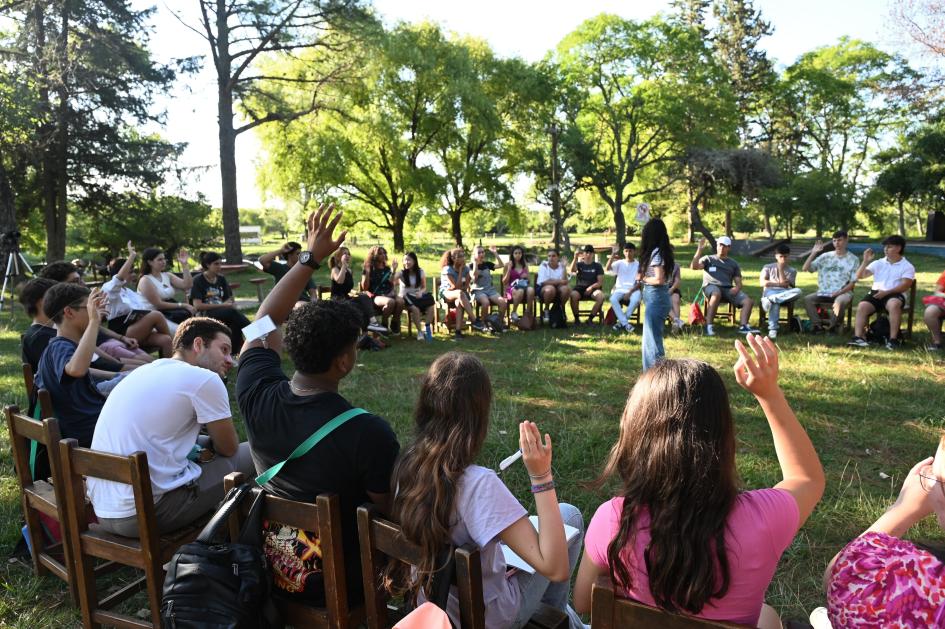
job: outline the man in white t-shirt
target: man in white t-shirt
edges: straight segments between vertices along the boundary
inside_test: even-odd
[[[565,264],[561,261],[557,250],[550,250],[546,261],[541,263],[538,270],[536,283],[539,288],[542,303],[549,305],[553,304],[557,298],[562,307],[569,301],[571,289],[568,282],[568,276]],[[544,319],[547,324],[549,317],[548,310],[545,309]]]
[[[92,449],[122,455],[142,451],[147,454],[157,525],[161,533],[175,530],[191,523],[214,509],[223,497],[223,477],[234,471],[255,474],[248,443],[240,443],[232,420],[227,389],[222,379],[232,367],[230,331],[223,323],[207,317],[193,317],[180,324],[173,341],[173,358],[158,360],[134,371],[110,394],[100,414],[91,443]],[[89,477],[86,488],[101,527],[113,533],[129,537],[138,537],[138,518],[131,486]],[[201,427],[205,427],[210,439],[198,437]]]
[[[633,243],[627,242],[623,248],[623,259],[618,259],[619,255],[615,248],[605,267],[606,272],[617,277],[609,300],[618,322],[613,327],[614,331],[621,331],[634,332],[634,326],[629,323],[629,318],[640,304],[642,296],[637,277],[639,269],[639,262],[635,260],[636,248]],[[629,305],[624,313],[621,304],[625,299]]]
[[[907,293],[915,279],[915,267],[903,257],[906,242],[903,237],[894,234],[883,241],[885,257],[875,261],[873,249],[866,249],[863,254],[863,260],[857,271],[857,280],[873,275],[873,283],[868,295],[858,304],[856,312],[855,333],[849,344],[860,347],[867,347],[868,343],[865,338],[866,323],[871,315],[885,310],[888,314],[890,327],[890,335],[885,348],[892,350],[899,346],[899,329]]]

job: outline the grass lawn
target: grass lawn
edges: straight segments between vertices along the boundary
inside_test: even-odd
[[[778,342],[782,352],[782,385],[795,411],[811,435],[826,470],[828,482],[824,498],[784,556],[766,598],[785,617],[804,617],[823,600],[820,583],[826,563],[843,545],[870,524],[896,496],[904,474],[919,459],[934,453],[938,435],[945,425],[945,361],[922,350],[928,334],[918,316],[914,341],[898,352],[846,347],[847,337],[782,334]],[[419,377],[439,353],[457,348],[477,354],[491,370],[495,395],[490,433],[479,463],[492,467],[517,448],[517,421],[531,418],[553,437],[559,498],[577,505],[588,519],[608,495],[589,491],[584,484],[596,476],[616,436],[621,410],[641,366],[639,335],[617,335],[598,326],[579,326],[560,331],[512,332],[500,338],[472,335],[457,344],[439,333],[432,345],[399,338],[388,351],[361,354],[359,366],[343,384],[342,393],[355,404],[378,412],[388,418],[403,443],[410,439],[411,412]],[[668,357],[688,356],[707,361],[719,369],[729,387],[737,428],[739,474],[744,488],[768,487],[779,480],[779,471],[766,422],[754,399],[738,387],[732,375],[734,330],[722,324],[717,338],[704,338],[697,332],[666,339]],[[0,568],[0,625],[35,627],[79,625],[79,613],[70,606],[66,589],[55,578],[35,579],[25,563],[11,560]],[[21,310],[13,320],[5,311],[0,322],[0,401],[24,403],[19,363],[18,333],[27,326]],[[21,534],[20,503],[4,430],[0,437],[0,551],[8,557]],[[918,267],[919,295],[927,294],[944,265],[942,259],[907,256]],[[523,467],[517,465],[504,474],[507,484],[529,509],[534,509]],[[741,259],[750,296],[758,297],[757,279],[762,260]],[[700,285],[700,273],[684,270],[683,296],[688,300]],[[931,519],[912,531],[914,537],[941,539],[943,535]],[[244,273],[240,297],[252,297],[255,291]],[[801,287],[806,291],[815,288],[815,275],[803,273]],[[681,248],[678,256],[685,265],[693,254],[691,248]],[[425,255],[421,262],[431,275],[437,265]]]

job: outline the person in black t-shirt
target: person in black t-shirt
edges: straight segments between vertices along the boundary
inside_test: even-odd
[[[287,274],[289,270],[297,264],[302,247],[299,243],[290,241],[278,250],[264,254],[257,260],[263,271],[272,275],[277,283]],[[296,306],[318,299],[317,288],[316,284],[310,278],[300,291],[296,302]],[[275,260],[280,256],[284,259],[284,264]]]
[[[361,321],[362,329],[383,334],[387,334],[391,331],[380,324],[375,318],[373,300],[366,293],[360,293],[356,295],[351,294],[354,286],[353,275],[351,268],[351,257],[350,250],[343,245],[330,259],[331,299],[338,301],[349,302],[356,306],[361,313]]]
[[[204,252],[199,259],[204,272],[194,277],[190,295],[193,306],[198,313],[222,321],[230,330],[231,346],[235,350],[242,346],[244,338],[241,330],[251,323],[244,314],[234,307],[235,299],[226,279],[220,272],[222,265],[222,257],[217,252]]]
[[[261,473],[286,458],[301,443],[335,417],[353,407],[339,392],[338,383],[353,370],[357,359],[356,343],[361,333],[358,312],[348,303],[334,300],[318,301],[293,309],[296,295],[310,278],[313,267],[343,242],[344,231],[336,241],[331,236],[340,216],[323,208],[309,217],[308,244],[312,262],[296,264],[272,290],[258,310],[257,318],[270,316],[277,329],[261,339],[248,340],[242,349],[236,387],[237,400],[245,421],[256,470]],[[342,534],[349,603],[355,604],[362,596],[360,557],[355,512],[358,505],[371,500],[387,513],[390,505],[390,475],[400,447],[393,431],[385,420],[371,413],[357,415],[331,432],[309,452],[289,462],[266,485],[267,491],[294,500],[313,502],[319,493],[337,493],[340,499]],[[296,596],[317,605],[325,601],[319,555],[309,552],[316,545],[314,532],[299,532],[271,521],[265,531],[270,564],[278,573],[275,580],[277,586],[291,582]],[[291,378],[282,371],[280,352],[284,345],[296,369]],[[278,327],[285,321],[285,339]]]
[[[387,263],[387,251],[383,246],[375,245],[369,251],[364,262],[360,287],[363,292],[373,299],[374,306],[380,311],[384,327],[389,325],[392,332],[399,333],[401,315],[404,308],[404,300],[398,294],[394,279],[398,266],[396,259],[390,267]]]
[[[569,272],[576,275],[576,284],[570,295],[571,308],[576,323],[579,323],[578,306],[580,300],[592,300],[595,302],[586,322],[592,322],[598,315],[602,307],[604,296],[602,289],[604,277],[604,270],[601,264],[596,261],[594,247],[586,244],[572,262]]]

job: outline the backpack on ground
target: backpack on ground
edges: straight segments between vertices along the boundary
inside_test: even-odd
[[[164,627],[195,629],[200,628],[267,629],[282,625],[270,598],[270,575],[262,544],[262,512],[265,496],[264,491],[257,494],[238,539],[225,543],[218,542],[218,533],[225,531],[230,514],[252,491],[247,483],[228,492],[223,504],[203,529],[195,541],[184,545],[173,556],[169,564],[163,588],[161,617]]]
[[[550,328],[559,329],[567,328],[567,317],[564,308],[559,301],[555,301],[549,310],[549,318]]]
[[[487,324],[494,333],[499,334],[504,333],[507,329],[501,316],[497,313],[491,313],[486,319]]]
[[[610,308],[604,317],[604,324],[607,326],[612,326],[617,323],[617,319],[616,314],[614,308]]]
[[[888,318],[884,316],[878,316],[868,327],[866,334],[867,341],[878,343],[885,343],[890,337],[891,326]]]

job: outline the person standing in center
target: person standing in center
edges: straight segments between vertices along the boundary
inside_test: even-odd
[[[669,289],[675,264],[672,245],[670,244],[665,224],[661,219],[655,218],[647,222],[643,230],[639,270],[639,275],[643,285],[644,320],[642,340],[642,371],[646,371],[665,356],[663,341],[663,325],[671,306]]]

